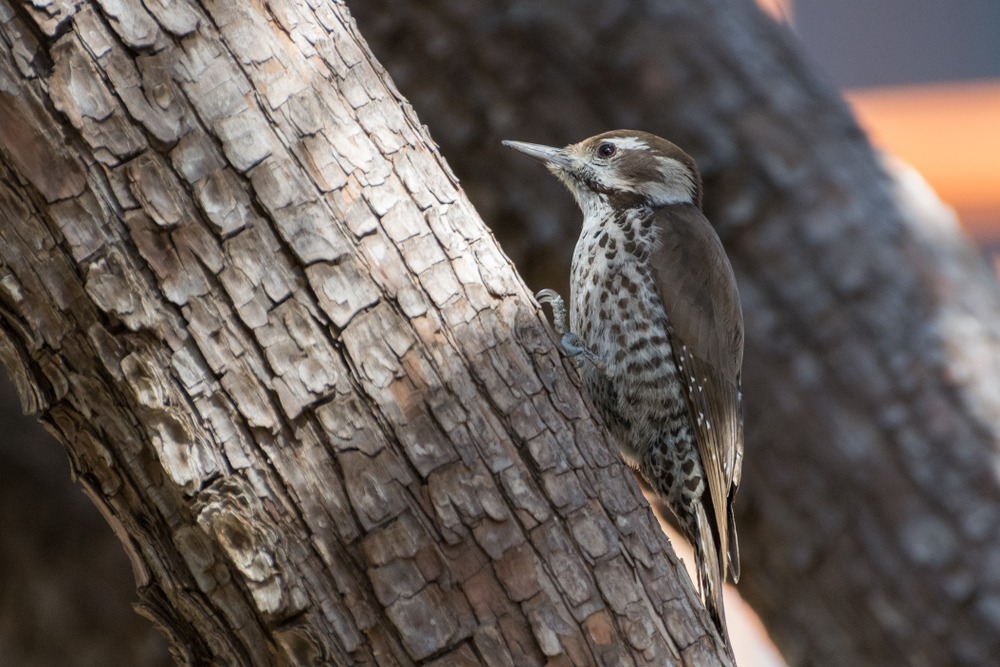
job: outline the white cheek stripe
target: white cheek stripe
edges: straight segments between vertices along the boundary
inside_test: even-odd
[[[642,189],[649,198],[651,205],[656,206],[662,206],[672,204],[693,203],[693,199],[690,190],[676,184],[670,185],[658,182],[653,183],[647,182]]]
[[[639,193],[648,198],[651,205],[656,206],[684,203],[693,203],[695,195],[695,182],[687,166],[673,158],[654,156],[662,179],[637,184],[622,178],[613,162],[605,168],[591,174],[607,190]],[[573,194],[581,208],[588,213],[607,205],[607,198],[602,195],[598,197],[583,186],[561,168],[550,167],[551,171],[562,181]],[[614,139],[614,143],[619,147],[637,150],[648,148],[646,142],[636,137],[623,137]]]
[[[695,184],[688,168],[677,160],[672,158],[656,157],[658,168],[663,178],[662,182],[646,184],[648,194],[655,205],[663,205],[679,203],[689,203],[693,202]]]
[[[632,183],[620,177],[616,169],[610,169],[600,175],[600,181],[603,186],[611,190],[635,192],[645,195],[650,199],[650,203],[655,206],[692,202],[694,185],[687,167],[675,159],[656,157],[659,164],[658,170],[662,175],[662,180],[645,182],[638,184]]]
[[[682,163],[675,159],[656,156],[655,158],[658,164],[658,169],[666,181],[679,183],[691,181],[690,171]]]

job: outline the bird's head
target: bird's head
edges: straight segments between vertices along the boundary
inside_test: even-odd
[[[657,136],[645,132],[629,130],[617,130],[598,135],[562,148],[515,141],[503,141],[504,145],[542,161],[569,189],[585,212],[596,205],[609,205],[615,208],[631,208],[642,205],[655,207],[672,204],[688,204],[701,205],[701,181],[694,160],[674,144]]]

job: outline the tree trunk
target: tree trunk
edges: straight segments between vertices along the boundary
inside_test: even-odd
[[[743,560],[741,591],[760,614],[789,662],[797,665],[990,664],[1000,652],[1000,478],[996,475],[1000,424],[1000,343],[1000,307],[995,280],[951,222],[929,222],[900,202],[862,134],[837,95],[804,65],[788,35],[747,0],[655,1],[451,3],[399,1],[356,5],[360,26],[443,147],[473,200],[533,287],[564,285],[579,218],[569,197],[497,146],[500,137],[561,144],[621,126],[647,130],[671,138],[695,156],[705,177],[706,211],[723,236],[738,275],[747,325],[745,376],[747,447],[738,518]]]
[[[410,108],[371,57],[342,4],[117,2],[32,4],[0,0],[0,353],[23,401],[66,445],[75,474],[121,538],[133,564],[143,611],[168,633],[176,657],[185,664],[691,664],[730,664],[631,475],[590,416],[575,373],[569,372],[521,282],[481,223]]]

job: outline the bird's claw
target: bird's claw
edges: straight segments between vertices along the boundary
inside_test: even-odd
[[[603,370],[605,366],[595,353],[586,346],[576,333],[569,331],[566,321],[566,311],[564,299],[555,291],[547,288],[536,293],[535,298],[541,304],[549,304],[552,309],[553,317],[553,327],[560,336],[560,343],[564,354],[571,358],[581,357],[594,364],[598,369]]]
[[[540,290],[536,293],[535,297],[539,304],[549,304],[552,310],[553,316],[553,327],[561,336],[567,333],[568,328],[566,322],[566,312],[565,303],[562,297],[554,290],[548,288]]]

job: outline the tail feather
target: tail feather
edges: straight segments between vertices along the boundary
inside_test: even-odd
[[[710,527],[708,517],[703,506],[699,505],[696,518],[698,526],[694,547],[696,568],[698,573],[699,584],[705,606],[727,648],[731,646],[726,623],[723,599],[724,570],[722,560],[716,544],[714,533]]]
[[[738,540],[735,523],[735,515],[731,506],[731,499],[728,513],[729,531],[728,556],[728,576],[730,581],[735,584],[739,581],[740,575],[740,564]]]

